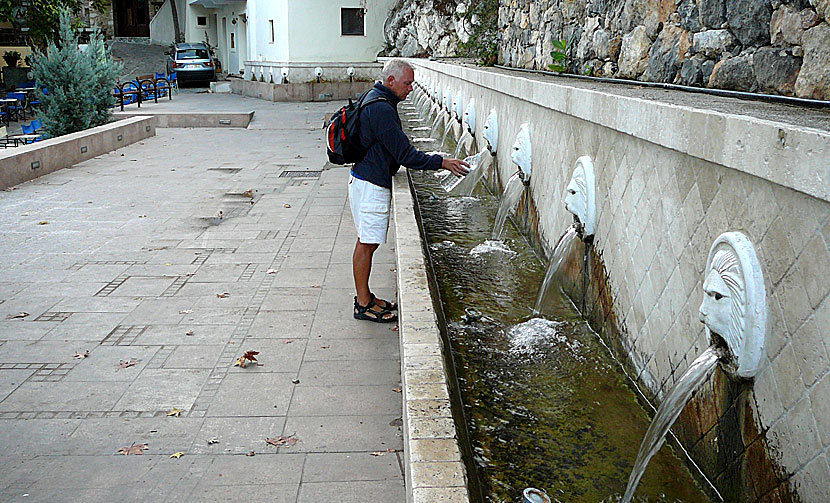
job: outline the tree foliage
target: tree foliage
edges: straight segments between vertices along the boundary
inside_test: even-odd
[[[64,9],[75,11],[80,7],[80,0],[0,0],[0,22],[10,22],[21,28],[28,28],[27,33],[33,45],[42,49],[55,40],[58,34],[60,12]]]
[[[111,115],[109,107],[115,102],[111,93],[122,68],[113,62],[99,31],[95,29],[85,52],[79,49],[77,33],[72,28],[68,9],[64,9],[59,13],[58,35],[54,42],[50,43],[46,52],[36,50],[34,60],[34,76],[39,85],[48,89],[48,95],[38,91],[41,102],[41,115],[46,133],[53,137],[64,135],[107,123]]]

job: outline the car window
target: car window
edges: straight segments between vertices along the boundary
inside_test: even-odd
[[[177,51],[176,56],[176,60],[195,59],[209,59],[208,51],[203,49],[188,49],[186,50],[181,50]]]

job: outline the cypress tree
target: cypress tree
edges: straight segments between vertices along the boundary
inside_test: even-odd
[[[46,53],[36,51],[34,59],[34,75],[39,87],[37,92],[41,101],[41,115],[46,133],[52,138],[79,131],[109,122],[111,114],[109,108],[114,102],[112,91],[121,67],[113,63],[109,52],[104,46],[101,34],[96,29],[85,52],[78,47],[78,37],[71,25],[69,10],[61,10],[57,39],[48,46]],[[48,88],[48,95],[40,91],[41,87]]]

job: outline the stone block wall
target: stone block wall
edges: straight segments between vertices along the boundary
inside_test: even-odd
[[[552,61],[553,40],[574,41],[568,52],[571,73],[786,95],[825,100],[830,99],[830,6],[826,0],[628,0],[616,2],[605,0],[501,0],[498,24],[501,36],[499,62],[508,66],[546,70]]]
[[[499,114],[498,178],[503,183],[516,169],[509,155],[521,123],[531,124],[533,174],[519,220],[549,250],[573,219],[562,202],[577,157],[591,155],[596,170],[598,225],[592,253],[592,286],[587,296],[587,314],[610,325],[603,332],[622,355],[630,371],[656,402],[709,344],[697,312],[702,299],[703,272],[711,243],[724,231],[742,231],[755,245],[765,276],[769,312],[766,346],[760,372],[753,382],[739,381],[718,371],[685,411],[674,431],[697,464],[728,501],[830,501],[830,343],[830,278],[823,272],[830,263],[830,165],[830,133],[780,122],[656,102],[501,72],[414,59],[417,79],[430,81],[476,101],[477,117],[486,117],[492,108]],[[477,139],[482,146],[482,123],[478,123]]]

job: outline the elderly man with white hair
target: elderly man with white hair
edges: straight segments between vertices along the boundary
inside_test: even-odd
[[[382,323],[397,321],[397,303],[375,297],[368,286],[373,254],[380,244],[386,242],[389,220],[392,178],[402,164],[410,169],[435,170],[446,169],[460,176],[467,174],[469,165],[460,159],[444,159],[438,154],[428,155],[414,148],[403,131],[397,109],[397,104],[406,98],[413,89],[414,71],[406,61],[399,59],[391,59],[385,64],[379,81],[362,100],[368,103],[360,112],[359,140],[367,150],[366,156],[352,167],[349,183],[349,200],[358,236],[353,256],[353,270],[356,292],[354,300],[354,318]]]

